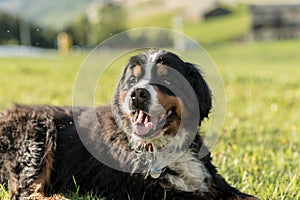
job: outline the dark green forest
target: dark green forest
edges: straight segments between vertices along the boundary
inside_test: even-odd
[[[82,14],[73,20],[73,22],[60,29],[48,26],[41,26],[33,22],[26,21],[20,16],[15,16],[2,12],[0,15],[0,44],[17,44],[28,45],[47,48],[56,48],[57,44],[56,40],[58,32],[66,32],[72,37],[72,45],[85,46],[94,46],[104,40],[105,38],[123,31],[126,29],[126,10],[120,5],[109,3],[107,3],[102,6],[93,14],[97,16],[97,19],[93,21],[89,18],[87,14]]]

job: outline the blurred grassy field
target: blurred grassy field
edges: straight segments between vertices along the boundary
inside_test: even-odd
[[[217,144],[213,149],[214,162],[218,167],[221,174],[235,186],[246,192],[257,195],[264,199],[300,199],[299,193],[300,189],[300,157],[299,153],[300,139],[300,126],[299,122],[300,110],[299,104],[300,94],[300,73],[299,68],[300,58],[297,54],[300,50],[300,41],[282,41],[278,42],[251,43],[245,44],[226,44],[215,47],[207,48],[207,50],[219,68],[223,79],[226,93],[226,118],[222,133]],[[78,70],[86,55],[86,53],[74,56],[45,58],[0,58],[1,65],[0,70],[0,110],[11,106],[13,102],[17,102],[29,104],[39,104],[72,105],[73,87]],[[104,79],[106,90],[97,91],[96,98],[98,104],[109,102],[115,85],[114,83],[118,78],[122,66],[111,71],[107,71]],[[73,192],[72,199],[89,198],[87,197],[79,197]]]
[[[144,26],[153,27],[161,27],[173,29],[173,22],[174,17],[181,17],[183,24],[183,32],[191,37],[196,40],[206,45],[212,45],[226,42],[231,41],[242,40],[246,36],[250,29],[251,17],[248,7],[244,5],[238,5],[234,6],[225,7],[233,12],[231,14],[226,16],[213,18],[206,20],[198,21],[194,21],[184,17],[180,11],[181,10],[158,12],[151,15],[147,15],[147,11],[143,17],[143,14],[138,15],[138,17],[134,15],[131,16],[135,18],[129,18],[128,24],[129,28],[146,27]],[[138,10],[144,10],[139,8],[138,8]]]

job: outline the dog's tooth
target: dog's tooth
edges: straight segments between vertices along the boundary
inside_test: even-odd
[[[145,126],[150,129],[154,128],[153,127],[153,123],[152,122],[148,122]]]
[[[143,111],[140,111],[138,116],[137,121],[138,123],[142,123],[143,119],[144,113]]]
[[[169,117],[172,113],[172,110],[169,110],[167,114]]]
[[[147,124],[150,120],[148,114],[145,118],[144,123],[145,124]]]
[[[146,126],[147,128],[155,130],[156,129],[156,125],[151,122],[147,123]]]

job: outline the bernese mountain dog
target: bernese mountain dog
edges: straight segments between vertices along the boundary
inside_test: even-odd
[[[157,49],[148,49],[137,55],[131,57],[119,80],[112,105],[96,107],[76,107],[38,106],[16,105],[0,114],[0,183],[7,188],[11,199],[68,199],[58,194],[74,191],[84,194],[88,193],[108,199],[132,199],[136,200],[175,199],[220,200],[257,200],[258,198],[243,193],[228,184],[220,174],[212,163],[211,155],[198,132],[202,120],[208,117],[212,104],[212,98],[210,89],[196,66],[181,59],[175,54],[165,50]]]

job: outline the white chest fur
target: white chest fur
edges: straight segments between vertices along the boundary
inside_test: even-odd
[[[168,166],[171,170],[172,170],[179,174],[177,175],[166,174],[165,178],[177,189],[185,191],[190,192],[194,191],[207,192],[208,190],[207,180],[211,180],[211,176],[208,171],[200,160],[198,160],[195,156],[194,157],[192,152],[188,151],[179,158],[176,162]]]

